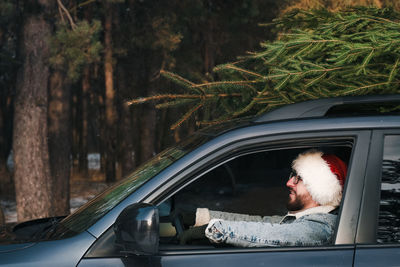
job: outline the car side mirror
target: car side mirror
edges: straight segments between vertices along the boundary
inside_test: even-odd
[[[159,217],[158,210],[154,205],[143,203],[135,203],[125,208],[118,217],[114,225],[114,230],[116,238],[116,246],[122,249],[124,253],[132,253],[138,255],[150,255],[158,253],[159,237]]]

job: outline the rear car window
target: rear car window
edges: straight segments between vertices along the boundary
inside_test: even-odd
[[[400,243],[400,135],[386,135],[384,141],[384,152],[382,164],[382,172],[381,195],[379,217],[378,221],[377,242],[380,243]]]

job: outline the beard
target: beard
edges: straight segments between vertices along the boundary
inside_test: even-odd
[[[304,208],[304,204],[301,198],[297,197],[296,199],[292,200],[289,199],[287,203],[287,210],[292,212],[302,210]]]
[[[296,198],[292,200],[291,198],[290,200],[290,195],[287,204],[287,210],[291,212],[299,211],[300,210],[304,209],[306,203],[308,198],[306,195],[297,195],[296,193]]]

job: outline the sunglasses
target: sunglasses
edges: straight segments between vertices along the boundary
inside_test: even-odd
[[[293,180],[293,184],[298,184],[300,180],[302,180],[301,176],[296,173],[296,171],[293,171],[290,173],[289,180],[293,177],[294,178]]]

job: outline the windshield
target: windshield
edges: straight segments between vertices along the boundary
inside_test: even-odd
[[[117,183],[80,208],[72,214],[61,221],[55,232],[51,233],[51,238],[59,238],[69,236],[83,231],[87,229],[128,196],[146,182],[186,154],[207,141],[211,137],[202,135],[196,134],[195,135],[176,146],[165,150],[157,155],[147,162],[138,168],[124,179]]]

